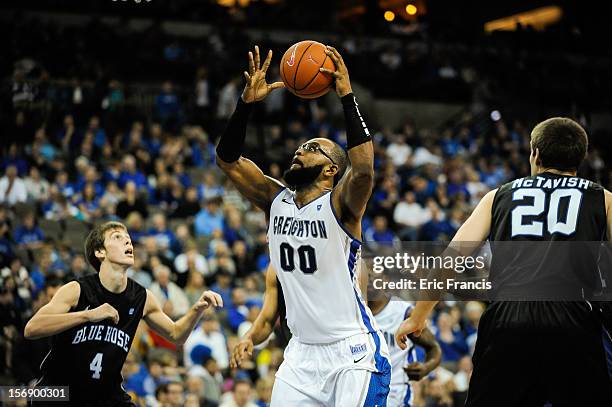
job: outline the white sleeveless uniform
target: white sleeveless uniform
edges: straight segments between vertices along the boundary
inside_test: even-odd
[[[336,218],[331,200],[332,193],[326,193],[299,209],[294,201],[295,193],[286,188],[276,196],[271,205],[268,235],[271,263],[275,270],[283,291],[286,307],[287,323],[293,335],[285,351],[284,360],[276,375],[271,406],[385,406],[390,374],[387,346],[369,309],[362,299],[357,278],[356,267],[360,254],[361,242],[350,235]]]
[[[404,351],[397,345],[394,334],[399,326],[413,309],[413,305],[397,297],[393,297],[385,307],[378,314],[374,315],[375,319],[387,342],[389,349],[392,369],[391,374],[390,392],[388,398],[387,407],[408,407],[412,406],[413,396],[408,377],[403,369],[406,365],[417,360],[416,351],[413,343],[408,338],[407,347]]]

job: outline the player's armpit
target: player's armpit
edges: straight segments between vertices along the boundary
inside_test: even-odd
[[[28,322],[24,330],[24,336],[29,339],[36,339],[53,335],[61,332],[88,321],[87,311],[73,312],[69,310],[77,305],[81,291],[79,282],[73,281],[61,287],[53,297],[50,302],[41,308]]]
[[[237,161],[230,163],[223,162],[218,156],[217,161],[219,166],[234,184],[240,193],[256,206],[266,212],[269,211],[273,199],[284,186],[279,181],[265,175],[259,167],[250,160],[244,157],[240,157]]]

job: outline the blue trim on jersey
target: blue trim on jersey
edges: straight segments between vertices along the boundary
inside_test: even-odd
[[[353,286],[355,296],[360,312],[364,324],[368,330],[369,333],[372,334],[376,347],[375,356],[376,367],[379,372],[383,372],[387,370],[390,372],[390,365],[388,360],[380,355],[380,338],[373,326],[369,316],[366,311],[365,307],[359,296],[355,287]],[[353,272],[357,257],[357,253],[361,245],[359,241],[353,240],[351,243],[348,263],[348,267],[351,278],[351,282],[354,278],[354,270]]]
[[[410,383],[407,383],[407,390],[404,396],[403,405],[403,407],[411,407],[411,403],[410,403],[412,395],[412,391]]]
[[[389,386],[391,378],[391,374],[389,371],[382,373],[370,372],[370,380],[367,395],[363,407],[382,407],[387,405],[387,400],[390,388]]]
[[[337,214],[333,204],[333,200],[332,197],[334,192],[333,190],[331,194],[330,192],[330,204],[332,212],[338,224],[342,229],[352,240],[356,241],[360,244],[362,244],[362,242],[358,239],[353,236],[346,228],[340,220],[340,219]]]
[[[271,202],[273,203],[279,195],[287,189],[286,187],[281,187],[281,185],[278,186],[282,188],[276,193]]]

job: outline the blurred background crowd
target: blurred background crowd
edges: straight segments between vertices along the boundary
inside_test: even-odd
[[[247,49],[255,43],[274,50],[276,61],[292,41],[251,31],[255,29],[304,28],[300,25],[280,28],[265,10],[276,3],[287,11],[287,2],[254,2],[227,8],[207,1],[191,15],[181,11],[194,2],[180,1],[166,11],[176,20],[214,22],[200,39],[168,32],[159,21],[158,4],[144,14],[154,22],[144,30],[128,29],[137,6],[129,2],[118,26],[75,13],[81,24],[44,19],[9,1],[1,11],[7,19],[0,27],[2,86],[0,90],[0,374],[1,383],[32,384],[50,344],[49,340],[24,341],[23,327],[30,316],[48,302],[60,285],[92,271],[83,257],[83,242],[92,225],[111,219],[125,222],[135,245],[135,264],[128,275],[157,295],[166,313],[175,319],[184,314],[206,288],[222,295],[225,308],[207,312],[184,346],[177,348],[141,325],[123,370],[124,386],[142,406],[268,406],[276,369],[282,363],[284,340],[278,335],[258,348],[251,362],[239,370],[229,368],[229,352],[258,315],[263,300],[264,272],[268,264],[265,214],[246,202],[215,166],[214,146],[242,90]],[[338,46],[346,61],[358,96],[364,95],[366,120],[374,137],[376,183],[363,224],[364,242],[450,240],[482,195],[512,178],[528,175],[529,133],[535,123],[551,113],[575,117],[591,135],[589,154],[579,174],[610,188],[610,138],[605,126],[597,126],[612,91],[610,50],[596,50],[577,39],[595,33],[565,20],[543,32],[528,29],[483,37],[462,31],[458,39],[426,17],[391,28],[377,21],[374,34],[358,31],[356,21],[335,31],[330,21],[322,21],[319,35]],[[280,178],[296,148],[309,137],[328,137],[345,146],[342,112],[334,93],[315,101],[302,101],[280,89],[256,107],[249,130],[246,155],[273,177]],[[461,406],[469,381],[473,348],[483,303],[442,302],[431,326],[443,349],[443,365],[416,385],[415,406]],[[374,101],[385,98],[456,103],[463,108],[437,121],[423,120],[406,110],[394,125],[375,114]],[[292,9],[293,20],[315,18],[299,7]],[[278,80],[278,69],[271,69],[270,80]]]

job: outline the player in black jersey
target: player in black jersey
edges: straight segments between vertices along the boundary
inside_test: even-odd
[[[585,293],[596,289],[600,271],[592,256],[582,251],[588,242],[609,241],[612,234],[612,194],[597,184],[576,176],[577,169],[587,153],[587,134],[581,126],[568,118],[551,118],[537,125],[532,131],[530,162],[532,176],[516,180],[488,193],[456,234],[451,245],[457,249],[460,242],[490,241],[493,255],[489,278],[499,296],[513,301],[491,301],[480,321],[476,346],[473,358],[474,366],[466,407],[489,407],[494,406],[541,407],[548,401],[554,406],[612,406],[612,383],[606,354],[612,355],[612,339],[602,323],[600,313],[609,303],[593,304],[580,298],[578,291]],[[437,301],[419,301],[410,318],[403,322],[396,333],[398,343],[405,341],[407,334],[421,332]],[[556,295],[567,292],[568,301],[547,301],[539,287],[554,287]],[[515,251],[508,257],[508,247]],[[495,250],[501,246],[501,256]]]
[[[83,407],[94,406],[134,406],[123,389],[121,371],[139,322],[143,317],[151,328],[172,342],[183,344],[207,307],[223,305],[221,297],[213,292],[207,290],[185,315],[177,321],[172,321],[162,310],[152,293],[127,277],[127,269],[134,264],[134,256],[132,242],[125,226],[118,222],[108,222],[95,227],[86,239],[85,252],[89,263],[98,273],[85,276],[61,287],[51,301],[37,312],[25,326],[25,337],[31,339],[52,336],[52,348],[41,366],[42,374],[37,386],[69,386],[70,401],[67,405]]]

